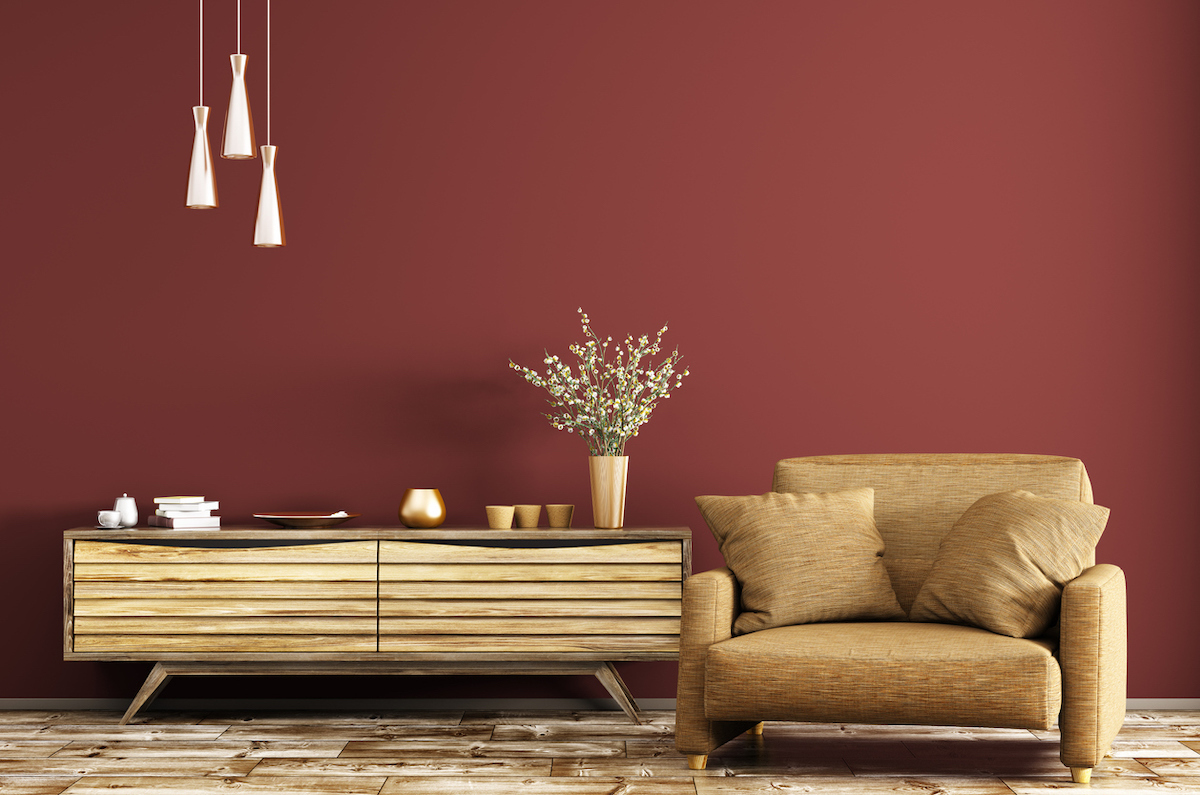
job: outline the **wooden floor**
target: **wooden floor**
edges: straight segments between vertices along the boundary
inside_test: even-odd
[[[706,771],[691,771],[673,747],[673,712],[650,712],[646,725],[632,726],[620,712],[434,712],[178,713],[153,711],[138,725],[118,726],[117,712],[0,712],[0,793],[227,793],[293,793],[443,795],[467,793],[513,793],[580,795],[706,795],[718,793],[941,793],[966,795],[1019,794],[1074,787],[1058,759],[1057,733],[1002,730],[768,723],[762,738],[742,736],[713,754]],[[1091,789],[1112,793],[1200,793],[1200,712],[1131,712],[1110,756],[1094,772]]]

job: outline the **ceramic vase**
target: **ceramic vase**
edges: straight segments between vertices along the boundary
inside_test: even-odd
[[[398,512],[400,521],[408,528],[436,528],[444,523],[446,516],[446,507],[438,489],[419,488],[405,490]]]
[[[623,527],[623,522],[628,464],[628,456],[589,456],[589,462],[594,524],[596,528],[615,529]]]

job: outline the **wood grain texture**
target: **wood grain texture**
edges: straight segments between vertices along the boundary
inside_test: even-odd
[[[678,581],[665,582],[400,582],[380,582],[379,590],[380,599],[479,600],[510,600],[533,599],[564,600],[634,599],[641,600],[681,600],[682,586]]]
[[[79,652],[104,652],[129,653],[132,659],[154,659],[156,654],[178,652],[232,655],[260,652],[312,653],[353,652],[375,652],[377,639],[373,634],[368,636],[338,635],[334,636],[302,635],[75,635],[75,650]]]
[[[761,795],[766,792],[784,795],[788,793],[818,793],[833,795],[907,795],[911,793],[945,793],[949,795],[1013,795],[1005,783],[998,780],[978,779],[959,777],[931,777],[896,779],[862,779],[851,777],[740,777],[699,777],[695,779],[696,795]]]
[[[432,599],[385,599],[380,602],[379,615],[383,617],[527,617],[662,616],[679,617],[681,613],[681,601],[673,599]]]
[[[332,617],[262,617],[153,616],[149,617],[76,617],[76,636],[95,635],[159,635],[182,636],[240,635],[375,635],[377,620],[373,617],[336,616]]]
[[[59,740],[17,742],[9,740],[0,741],[0,759],[33,758],[45,758],[53,755],[69,743]]]
[[[382,582],[412,581],[421,582],[626,582],[677,582],[680,578],[679,564],[635,564],[613,563],[578,564],[380,564],[379,577]]]
[[[534,655],[553,655],[571,653],[603,653],[610,659],[623,659],[625,654],[648,653],[678,655],[678,636],[642,635],[638,636],[594,635],[474,636],[420,636],[384,635],[379,638],[380,652],[447,652],[479,654],[497,652],[506,652]]]
[[[375,564],[377,560],[377,542],[365,541],[270,547],[234,547],[208,548],[146,544],[132,544],[83,540],[75,542],[75,564],[118,564],[133,563],[156,564],[234,564],[238,563],[259,564],[286,563],[315,565],[338,564]]]
[[[254,775],[307,777],[317,775],[368,776],[446,777],[508,776],[517,777],[548,776],[552,773],[553,759],[529,756],[525,758],[493,758],[468,754],[448,755],[443,758],[429,757],[409,760],[403,759],[404,753],[391,753],[373,757],[341,757],[333,759],[265,759],[255,768]]]
[[[30,776],[0,776],[0,791],[8,795],[59,795],[78,780],[78,777]]]
[[[69,787],[69,795],[111,795],[115,792],[125,795],[204,795],[208,793],[236,793],[240,795],[377,795],[387,780],[383,777],[314,776],[305,778],[264,776],[219,778],[194,778],[179,776],[111,776],[86,778]]]
[[[1014,730],[768,723],[764,737],[738,736],[710,757],[706,771],[689,771],[686,760],[673,751],[671,712],[646,712],[647,724],[637,727],[615,711],[371,712],[271,712],[155,713],[156,725],[120,726],[113,711],[70,713],[26,710],[0,713],[0,792],[145,793],[286,793],[537,792],[587,795],[591,793],[818,793],[1011,795],[1073,788],[1057,756],[1057,741]],[[1095,768],[1090,789],[1116,793],[1200,793],[1200,775],[1192,775],[1196,759],[1184,756],[1132,760],[1107,758]],[[1169,736],[1191,723],[1169,724],[1140,716],[1128,724],[1138,742],[1157,747],[1156,727],[1165,732],[1164,747],[1187,748]]]
[[[379,795],[511,795],[514,791],[525,795],[695,795],[696,791],[690,779],[602,778],[526,778],[516,784],[512,777],[389,779]]]
[[[374,582],[376,578],[376,564],[335,564],[283,563],[208,564],[176,563],[110,563],[80,564],[75,565],[75,581],[136,582],[192,582],[205,581],[228,582],[329,582],[333,581],[354,582]]]
[[[73,645],[74,589],[75,585],[74,568],[74,541],[64,538],[63,557],[63,653],[67,654],[73,651]]]
[[[374,580],[367,582],[155,582],[150,583],[132,582],[76,582],[74,588],[76,602],[83,600],[117,599],[246,600],[278,600],[282,599],[309,600],[367,600],[373,603],[378,592]]]
[[[547,724],[524,724],[508,722],[495,726],[491,739],[500,740],[537,742],[560,742],[602,738],[621,741],[651,737],[674,738],[674,723],[646,723],[642,724],[590,722]]]
[[[245,776],[259,763],[255,759],[141,759],[131,760],[116,758],[86,758],[53,757],[46,759],[0,759],[0,776],[28,776],[33,775],[66,776],[105,776],[131,774],[152,775],[217,776]]]
[[[625,755],[622,743],[613,741],[569,742],[528,742],[451,740],[431,741],[416,739],[406,739],[401,741],[354,741],[347,744],[341,757],[454,759],[471,758],[551,758],[559,756],[615,757]]]
[[[678,618],[664,617],[601,617],[591,616],[552,618],[523,616],[512,618],[468,617],[406,618],[382,618],[379,622],[380,635],[464,635],[481,636],[504,635],[642,635],[678,636],[680,622]]]
[[[265,526],[228,525],[216,530],[175,530],[143,527],[118,530],[105,530],[88,527],[73,528],[64,532],[64,538],[111,541],[182,540],[196,539],[209,543],[226,543],[231,540],[268,541],[328,540],[332,541],[383,540],[496,543],[503,545],[513,540],[540,542],[556,545],[564,541],[572,543],[587,540],[605,540],[621,542],[692,538],[688,527],[627,527],[615,530],[577,527],[566,529],[497,529],[475,526],[452,527],[444,526],[431,530],[413,529],[402,527],[342,527],[326,529],[284,529]]]
[[[230,725],[222,736],[221,740],[264,742],[297,742],[302,740],[325,743],[340,742],[347,748],[354,742],[403,742],[420,741],[440,743],[462,743],[483,742],[490,739],[493,726],[453,726],[389,723],[380,723],[361,725],[335,723],[327,724],[318,717],[310,717],[311,725],[297,725],[275,724],[270,717],[264,715],[261,721],[246,725]],[[418,720],[411,716],[409,720]]]
[[[377,605],[373,599],[210,599],[105,598],[91,599],[81,598],[75,600],[75,617],[111,617],[228,616],[345,616],[374,617],[377,613]]]
[[[394,541],[380,541],[379,560],[381,564],[434,563],[468,564],[475,563],[509,564],[514,563],[595,564],[611,563],[638,564],[654,563],[677,564],[682,560],[681,541],[640,542],[604,545],[527,548],[480,547]]]
[[[69,757],[139,759],[146,758],[191,759],[197,758],[230,759],[287,758],[291,757],[312,758],[337,757],[348,743],[342,739],[323,741],[302,737],[292,741],[248,740],[219,740],[193,744],[116,740],[101,743],[73,741],[53,754],[56,759]],[[1,752],[0,758],[11,758]]]

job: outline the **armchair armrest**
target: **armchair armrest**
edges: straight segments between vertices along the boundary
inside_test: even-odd
[[[1062,599],[1059,657],[1062,666],[1063,704],[1060,719],[1060,755],[1064,765],[1074,768],[1093,768],[1107,753],[1124,720],[1126,692],[1126,583],[1122,569],[1110,564],[1099,564],[1090,568],[1065,586]]]
[[[708,721],[704,711],[705,667],[707,649],[712,644],[732,637],[733,624],[740,607],[740,588],[729,568],[720,568],[693,575],[684,582],[680,636],[680,653],[676,716],[676,746],[679,751],[691,755],[704,755],[753,725],[752,722]]]

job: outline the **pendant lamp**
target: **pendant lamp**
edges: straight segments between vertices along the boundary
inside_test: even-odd
[[[241,0],[237,1],[237,53],[230,55],[232,74],[232,83],[224,129],[222,151],[221,156],[226,159],[252,159],[256,157],[254,133],[245,80],[245,73],[247,58],[241,51],[241,29],[240,18]]]
[[[186,207],[194,209],[212,209],[218,206],[215,176],[207,132],[209,109],[203,102],[203,0],[199,0],[199,99],[199,104],[192,108],[195,126],[187,190]]]
[[[266,0],[267,19],[266,74],[267,87],[266,98],[266,145],[260,147],[263,169],[254,234],[254,245],[258,247],[281,247],[285,245],[284,229],[275,171],[276,146],[271,145],[270,58],[270,0]]]

